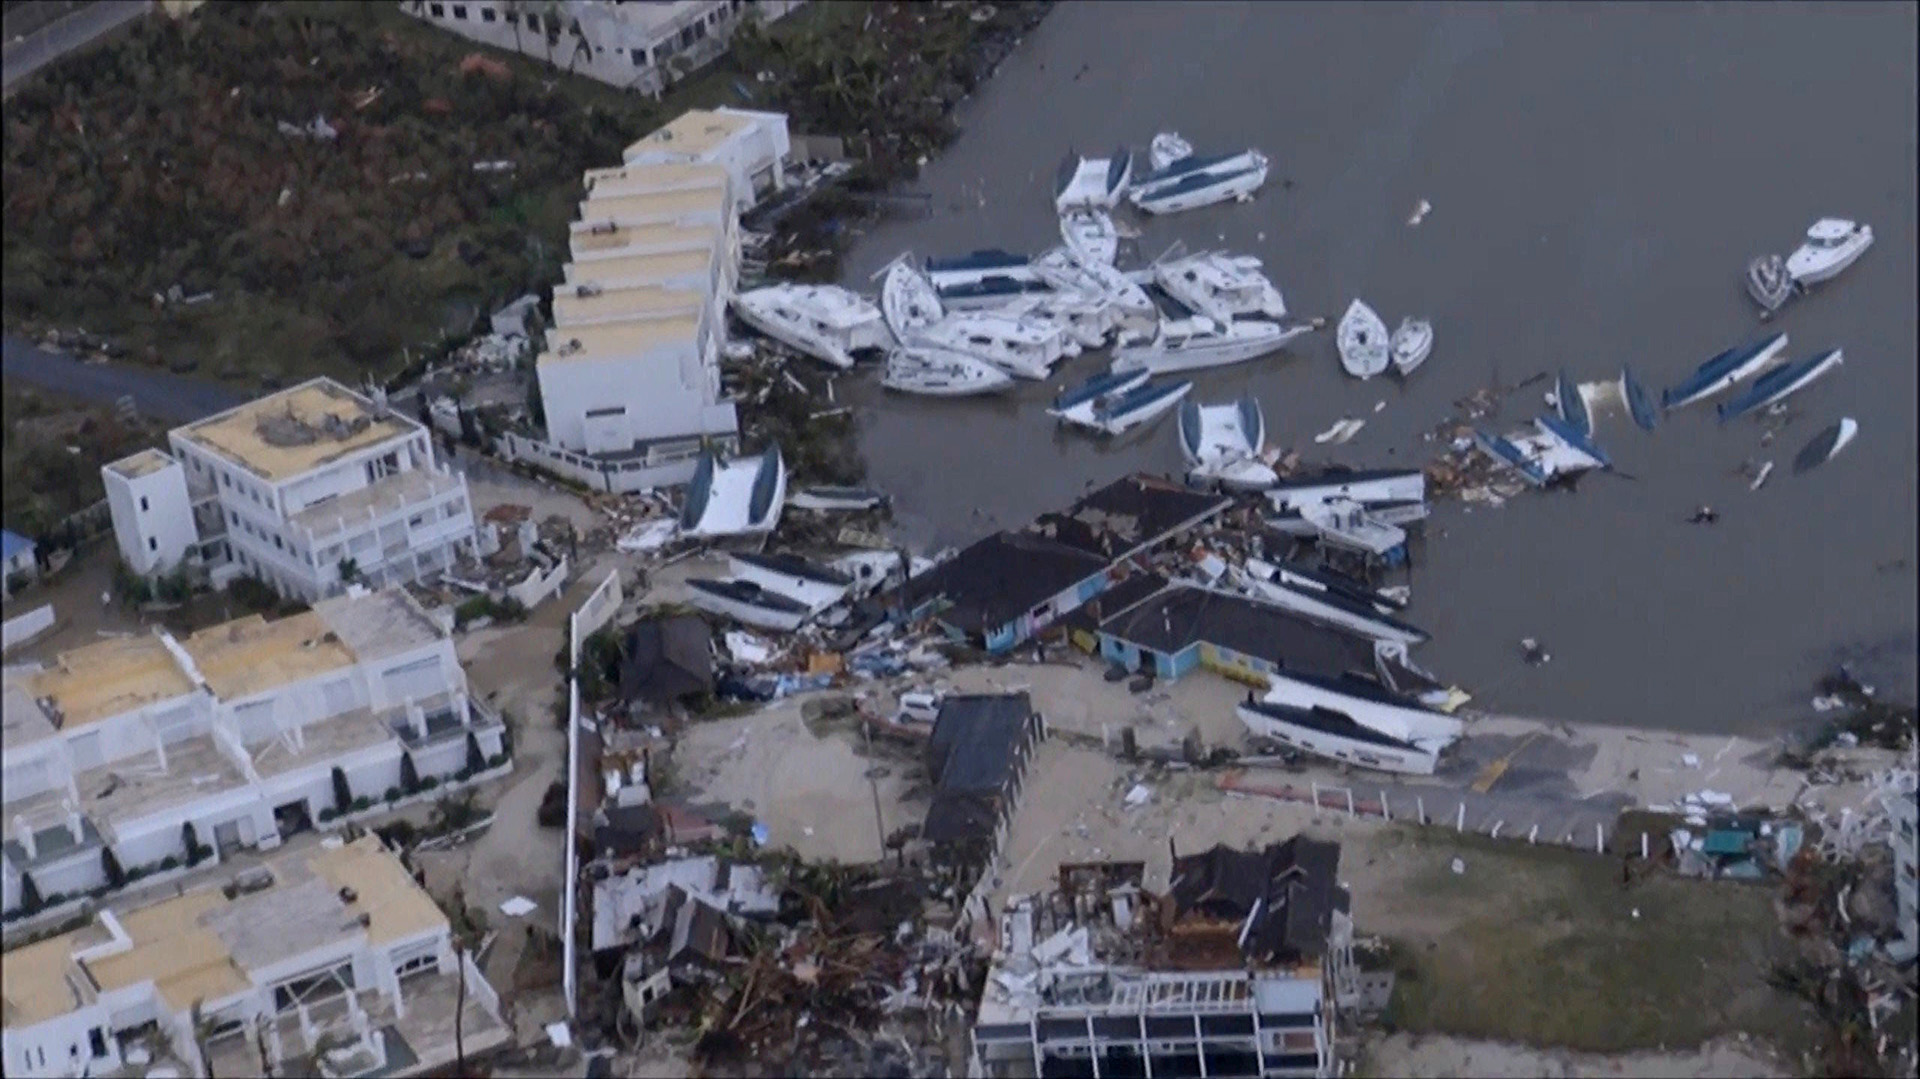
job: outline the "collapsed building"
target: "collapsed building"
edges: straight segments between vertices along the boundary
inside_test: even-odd
[[[1271,1077],[1332,1075],[1336,1003],[1356,997],[1349,892],[1337,882],[1339,844],[1300,836],[1255,852],[1220,847],[1176,858],[1166,896],[1145,891],[1143,862],[1062,866],[1056,893],[1016,898],[1001,915],[998,942],[972,1035],[972,1074],[994,1077]]]

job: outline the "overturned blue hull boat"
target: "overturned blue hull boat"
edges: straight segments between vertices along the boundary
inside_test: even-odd
[[[1609,456],[1594,443],[1589,434],[1579,430],[1559,417],[1549,413],[1537,418],[1536,423],[1543,431],[1597,462],[1602,469],[1612,469],[1612,463]]]
[[[1655,429],[1658,419],[1658,410],[1644,385],[1635,378],[1629,367],[1623,365],[1620,380],[1621,394],[1634,421],[1645,430],[1650,432]]]
[[[1518,472],[1528,481],[1537,486],[1544,486],[1551,478],[1544,468],[1509,439],[1475,428],[1473,437],[1480,448],[1490,456]]]
[[[1721,423],[1773,404],[1796,392],[1844,361],[1842,350],[1836,347],[1805,360],[1780,366],[1762,376],[1743,394],[1718,406],[1717,411]]]
[[[1683,382],[1663,393],[1662,404],[1665,409],[1672,410],[1691,404],[1717,393],[1758,372],[1782,353],[1788,344],[1788,334],[1778,333],[1748,345],[1723,351],[1705,363]]]
[[[1556,405],[1560,417],[1566,425],[1584,436],[1590,436],[1593,428],[1591,414],[1579,385],[1562,368],[1555,389]]]

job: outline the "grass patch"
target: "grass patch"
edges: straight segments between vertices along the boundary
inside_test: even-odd
[[[1697,1045],[1721,1035],[1743,1032],[1777,1039],[1808,1027],[1805,1009],[1766,984],[1766,972],[1780,934],[1770,888],[1733,883],[1692,881],[1659,874],[1622,889],[1619,862],[1552,848],[1486,839],[1398,830],[1388,839],[1394,860],[1410,859],[1413,867],[1401,890],[1420,910],[1422,930],[1390,941],[1398,979],[1386,1020],[1401,1029],[1601,1052]],[[1449,865],[1458,856],[1466,871],[1455,875]]]
[[[0,449],[0,511],[9,529],[40,540],[57,539],[51,532],[64,518],[101,500],[105,493],[99,467],[159,440],[159,429],[142,421],[123,422],[112,409],[87,406],[64,396],[26,387],[8,379],[0,384],[0,418],[7,435]]]

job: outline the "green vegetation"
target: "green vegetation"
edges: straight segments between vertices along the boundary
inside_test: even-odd
[[[407,17],[392,4],[232,4],[207,5],[187,19],[143,19],[124,39],[53,66],[22,88],[5,112],[5,317],[9,328],[84,327],[120,340],[134,358],[248,381],[327,373],[350,378],[391,372],[403,354],[461,334],[496,303],[555,281],[583,169],[617,163],[623,146],[662,121],[660,106],[516,56],[494,53],[510,76],[463,68],[460,60],[480,47]],[[330,139],[283,133],[282,123],[304,128],[319,117],[338,135]],[[474,172],[481,161],[512,161],[511,172]]]
[[[105,498],[99,467],[148,445],[158,438],[158,429],[137,418],[123,420],[111,409],[85,407],[61,396],[23,387],[11,380],[0,383],[0,415],[7,435],[0,449],[0,510],[9,529],[55,546],[69,546],[80,537],[61,534],[61,521]]]
[[[1766,984],[1775,944],[1782,938],[1770,886],[1688,880],[1660,873],[1622,887],[1619,861],[1561,849],[1485,838],[1397,828],[1390,859],[1414,862],[1395,894],[1360,901],[1401,906],[1420,929],[1390,942],[1397,981],[1386,1020],[1399,1029],[1603,1052],[1698,1044],[1741,1031],[1781,1043],[1805,1028],[1806,1010]],[[1464,861],[1463,873],[1451,872],[1454,857]],[[1358,931],[1367,932],[1363,908]]]

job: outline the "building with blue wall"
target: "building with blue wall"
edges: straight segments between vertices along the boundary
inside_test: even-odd
[[[1097,632],[1101,656],[1130,671],[1150,671],[1158,678],[1175,679],[1201,666],[1231,678],[1264,688],[1268,675],[1288,670],[1331,677],[1350,672],[1375,672],[1375,642],[1359,633],[1317,624],[1278,606],[1252,598],[1185,583],[1174,583],[1143,597],[1126,607],[1108,603]]]

